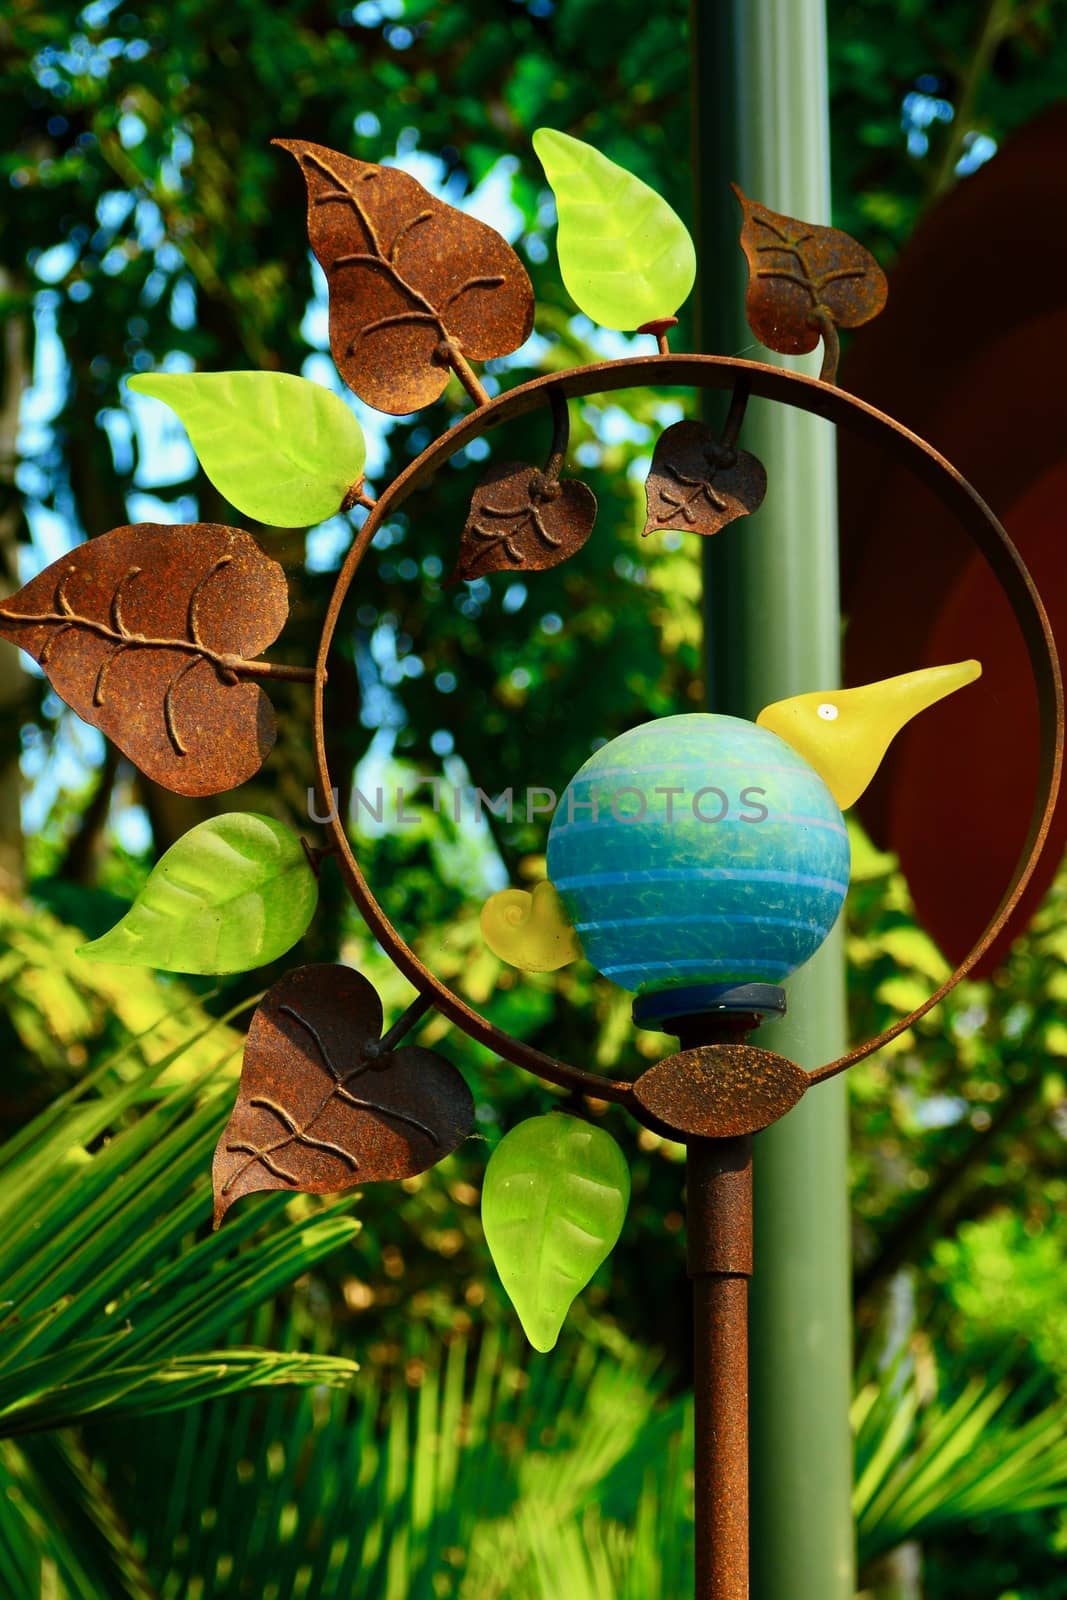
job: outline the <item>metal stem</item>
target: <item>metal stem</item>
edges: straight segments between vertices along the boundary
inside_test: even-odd
[[[637,329],[638,333],[651,335],[656,338],[658,353],[662,355],[670,354],[669,338],[669,330],[677,325],[678,317],[670,317],[643,324]]]
[[[736,449],[739,436],[747,408],[750,392],[750,385],[740,377],[734,387],[727,416],[719,442],[724,449]]]
[[[570,437],[569,409],[566,397],[560,390],[554,388],[549,390],[548,396],[553,420],[553,432],[550,450],[542,475],[546,482],[555,484],[563,467]]]
[[[840,354],[840,343],[836,325],[832,317],[824,311],[817,308],[813,315],[813,320],[817,322],[823,339],[823,356],[819,375],[821,382],[836,383]]]
[[[301,682],[315,682],[315,668],[258,660],[242,660],[233,667],[234,673],[243,678],[263,678]]]
[[[448,363],[469,395],[478,407],[488,404],[490,396],[460,350],[452,343],[448,341]]]
[[[421,992],[411,1003],[378,1042],[377,1053],[384,1053],[393,1049],[417,1024],[421,1019],[433,1007],[433,995]]]
[[[346,513],[358,505],[368,510],[372,510],[376,502],[374,498],[366,492],[364,475],[361,475],[348,489],[340,507],[341,513]]]

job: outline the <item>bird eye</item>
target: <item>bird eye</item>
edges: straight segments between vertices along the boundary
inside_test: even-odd
[[[818,716],[824,720],[829,721],[836,720],[839,714],[838,707],[831,703],[825,703],[818,706],[817,711]]]

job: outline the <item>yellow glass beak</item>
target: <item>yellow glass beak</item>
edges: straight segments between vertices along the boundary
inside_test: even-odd
[[[854,804],[872,780],[892,739],[905,724],[923,710],[978,678],[982,671],[979,661],[972,660],[919,670],[861,687],[844,690],[808,693],[771,704],[760,712],[756,722],[779,736],[805,758],[820,775],[842,811]]]

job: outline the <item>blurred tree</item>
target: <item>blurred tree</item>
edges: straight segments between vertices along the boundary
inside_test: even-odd
[[[538,302],[537,336],[514,358],[490,364],[486,382],[499,386],[627,347],[573,314],[549,246],[552,211],[528,137],[543,121],[591,140],[688,211],[686,5],[617,0],[477,0],[448,8],[426,0],[135,3],[14,0],[0,20],[0,308],[0,561],[33,572],[79,539],[131,520],[233,520],[158,406],[125,398],[122,377],[158,365],[291,370],[337,386],[326,349],[323,285],[308,256],[300,175],[270,137],[312,138],[372,160],[399,159],[453,203],[469,204],[509,233],[532,275]],[[434,777],[491,791],[567,779],[598,737],[701,702],[698,552],[676,535],[640,540],[641,479],[655,433],[688,398],[647,393],[575,407],[573,452],[601,502],[599,526],[580,556],[545,575],[442,589],[485,451],[471,447],[381,532],[346,612],[331,673],[331,758],[343,791]],[[873,1321],[887,1280],[905,1260],[929,1265],[933,1243],[1011,1203],[1029,1232],[1052,1223],[1063,1197],[1062,894],[1000,981],[967,987],[894,1052],[855,1073],[857,1240],[864,1319]],[[925,205],[993,154],[998,140],[1062,93],[1067,54],[1062,4],[999,0],[978,9],[968,0],[830,0],[835,218],[890,263]],[[442,974],[513,1030],[605,1067],[656,1042],[634,1040],[619,993],[579,975],[515,982],[480,947],[474,907],[485,888],[538,871],[545,830],[520,819],[459,827],[421,798],[412,827],[362,830],[367,869],[391,916]],[[31,795],[28,873],[34,892],[85,927],[101,914],[84,885],[129,897],[147,863],[208,808],[159,791],[103,751],[10,652],[0,658],[0,732],[8,751],[20,726]],[[442,1174],[366,1195],[359,1267],[344,1274],[346,1302],[358,1339],[395,1330],[412,1311],[442,1328],[502,1312],[475,1218],[483,1152],[475,1142]],[[680,1176],[674,1148],[645,1135],[612,1306],[683,1371]],[[914,929],[903,884],[888,861],[875,862],[853,897],[854,1031],[865,1034],[906,1005],[909,984],[935,979],[939,958]],[[288,568],[294,605],[282,649],[306,661],[352,524],[342,518],[315,531],[253,529]],[[209,806],[255,806],[306,823],[308,702],[303,689],[278,690],[279,749],[254,784]],[[480,1126],[490,1140],[513,1118],[544,1107],[542,1092],[451,1032],[447,1046],[479,1089]],[[435,410],[385,425],[353,401],[371,436],[370,480],[380,488],[467,404],[455,385]],[[324,873],[324,908],[298,958],[331,958],[342,947],[399,1006],[405,991],[348,916],[336,875]],[[0,767],[0,882],[18,886],[17,773]],[[960,1290],[980,1251],[943,1252],[924,1296],[976,1313]],[[493,452],[535,458],[546,446],[546,418],[513,424]],[[598,1314],[609,1296],[605,1274],[589,1297]],[[989,1236],[1002,1262],[1014,1243]]]

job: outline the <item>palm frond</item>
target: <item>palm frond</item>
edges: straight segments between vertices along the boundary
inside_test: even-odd
[[[418,1333],[396,1367],[367,1370],[347,1392],[243,1396],[146,1427],[131,1422],[112,1444],[129,1477],[111,1486],[136,1527],[135,1543],[161,1596],[208,1592],[222,1600],[334,1600],[598,1600],[645,1600],[648,1595],[688,1592],[693,1540],[692,1409],[688,1399],[665,1400],[648,1358],[634,1350],[575,1339],[548,1362],[519,1355],[489,1329],[476,1351],[460,1340],[429,1356]],[[857,1514],[863,1564],[906,1540],[960,1529],[977,1517],[1010,1517],[1036,1506],[1067,1506],[1064,1403],[1035,1410],[1036,1397],[1004,1371],[970,1383],[948,1378],[943,1395],[921,1396],[907,1364],[870,1376],[856,1396]],[[162,1455],[177,1465],[155,1499],[145,1493],[152,1462]]]
[[[0,1149],[0,1205],[7,1221],[0,1242],[0,1437],[24,1433],[119,1409],[161,1410],[231,1393],[236,1388],[280,1382],[346,1382],[355,1368],[345,1359],[216,1351],[215,1346],[254,1309],[353,1237],[359,1224],[347,1214],[351,1201],[325,1210],[301,1203],[301,1215],[290,1220],[286,1196],[245,1206],[217,1235],[210,1234],[210,1158],[227,1113],[231,1086],[218,1078],[236,1054],[237,1038],[225,1025],[205,1024],[201,1013],[185,1029],[184,1038],[129,1079],[106,1063]],[[214,1053],[207,1070],[193,1078],[173,1071],[187,1047],[200,1052],[213,1035]]]
[[[1067,1508],[1067,1404],[1062,1397],[1039,1406],[1033,1382],[1014,1383],[1007,1360],[997,1370],[962,1383],[947,1383],[924,1402],[906,1352],[882,1373],[869,1377],[858,1390],[853,1408],[857,1469],[853,1505],[863,1566],[905,1542],[955,1530],[979,1518],[1011,1517],[1045,1507]]]
[[[551,1363],[519,1356],[490,1329],[476,1351],[460,1340],[439,1355],[427,1352],[417,1339],[396,1368],[365,1371],[349,1391],[244,1396],[144,1426],[126,1422],[100,1446],[113,1492],[130,1516],[147,1571],[164,1600],[200,1591],[219,1597],[293,1600],[548,1600],[637,1600],[651,1593],[684,1593],[692,1540],[690,1440],[685,1402],[664,1402],[648,1358],[632,1349],[614,1353],[577,1339]],[[149,1469],[163,1455],[175,1464],[165,1483],[157,1485]]]
[[[160,1600],[99,1477],[74,1441],[56,1433],[35,1438],[33,1455],[8,1440],[0,1440],[0,1579],[5,1600],[67,1600],[104,1596],[118,1600]]]
[[[15,1072],[26,1082],[46,1078],[51,1087],[80,1075],[80,1066],[88,1058],[110,1055],[113,1068],[132,1076],[176,1046],[181,1047],[174,1066],[175,1075],[193,1077],[208,1066],[213,1044],[192,1039],[187,1015],[200,1009],[189,988],[173,979],[162,981],[152,970],[86,962],[76,953],[85,940],[85,932],[62,922],[39,904],[27,905],[0,894],[0,1009],[11,1030]]]

